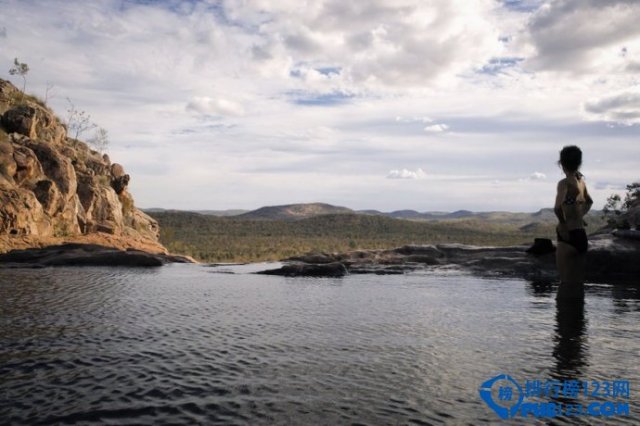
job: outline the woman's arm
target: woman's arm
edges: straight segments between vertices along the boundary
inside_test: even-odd
[[[585,202],[584,206],[583,215],[587,215],[586,214],[591,208],[593,204],[593,201],[589,194],[585,182],[584,191],[584,196]]]
[[[561,225],[565,223],[564,214],[562,208],[562,204],[565,198],[567,191],[567,187],[565,182],[566,181],[562,180],[558,182],[556,198],[554,208],[554,212],[558,219]]]

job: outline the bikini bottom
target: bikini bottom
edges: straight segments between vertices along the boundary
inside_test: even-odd
[[[586,232],[583,227],[577,229],[569,230],[569,240],[563,239],[559,232],[557,232],[557,240],[571,245],[580,253],[586,253],[588,246],[588,241],[587,237]]]

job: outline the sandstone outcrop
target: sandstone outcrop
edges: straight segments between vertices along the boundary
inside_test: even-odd
[[[84,142],[68,137],[65,125],[44,105],[35,98],[23,94],[9,82],[0,79],[0,254],[15,248],[37,247],[47,243],[62,243],[93,235],[101,235],[105,245],[116,239],[119,246],[127,246],[127,241],[131,241],[130,248],[153,247],[155,252],[166,253],[166,249],[158,242],[159,227],[156,221],[135,207],[133,198],[127,189],[131,178],[120,164],[112,163],[108,156],[93,150]]]

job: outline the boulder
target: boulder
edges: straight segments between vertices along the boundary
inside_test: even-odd
[[[99,185],[95,187],[95,198],[89,210],[86,210],[87,216],[92,224],[92,231],[103,232],[114,234],[120,233],[123,229],[124,225],[121,205],[117,195],[112,188]]]
[[[2,117],[1,122],[3,126],[9,133],[14,132],[18,133],[33,139],[37,138],[36,128],[37,120],[37,109],[29,105],[20,105],[12,108],[5,112]]]
[[[45,179],[37,182],[33,191],[37,199],[43,207],[45,213],[52,216],[59,211],[62,205],[62,197],[55,183],[51,180]]]
[[[14,95],[12,100],[5,104],[7,109],[2,116],[0,121],[2,125],[8,133],[16,132],[31,139],[39,139],[46,140],[54,144],[61,144],[66,138],[66,129],[49,109],[37,103],[30,96]],[[13,105],[15,101],[20,102],[16,105]]]
[[[41,205],[32,191],[20,188],[13,188],[0,185],[0,234],[6,234],[14,236],[37,235],[52,235],[53,231],[50,218],[45,213]]]
[[[159,239],[160,231],[159,225],[157,221],[140,210],[134,208],[132,212],[125,217],[125,224],[126,226],[125,231],[133,230],[138,234],[146,238],[156,241]]]
[[[13,183],[13,178],[16,173],[17,169],[17,165],[13,157],[14,150],[12,145],[6,140],[0,140],[0,179],[4,179],[9,183]]]
[[[28,188],[32,187],[40,180],[46,177],[39,161],[34,152],[30,149],[21,145],[13,144],[13,157],[16,164],[16,171],[14,175],[14,182],[19,186]]]
[[[45,142],[26,139],[20,141],[25,146],[33,151],[42,167],[44,174],[56,184],[65,201],[69,201],[75,194],[77,189],[77,180],[75,171],[69,159],[65,157],[57,150],[52,145]]]
[[[125,172],[123,166],[117,163],[113,163],[111,166],[110,171],[113,178],[117,178],[125,175]]]

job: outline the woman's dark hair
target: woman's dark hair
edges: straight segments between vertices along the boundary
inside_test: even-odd
[[[582,161],[582,153],[579,147],[573,145],[569,146],[565,146],[560,152],[560,159],[558,163],[565,169],[570,172],[576,172],[580,168]]]

